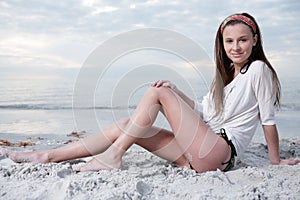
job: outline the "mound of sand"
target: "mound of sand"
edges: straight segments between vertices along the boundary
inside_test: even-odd
[[[0,199],[111,199],[178,199],[182,200],[189,199],[291,199],[299,199],[300,191],[300,181],[299,177],[300,165],[292,166],[278,166],[270,165],[268,159],[267,148],[264,144],[256,143],[252,143],[246,152],[243,158],[233,170],[225,173],[220,171],[214,171],[199,174],[192,170],[177,168],[170,163],[155,156],[138,147],[131,148],[124,156],[122,170],[76,173],[72,171],[71,165],[80,162],[86,162],[83,159],[59,163],[43,164],[31,164],[27,163],[17,164],[6,158],[0,156]],[[300,153],[300,139],[288,139],[281,141],[281,156],[286,158],[293,157],[299,157]],[[47,140],[40,141],[46,144]]]

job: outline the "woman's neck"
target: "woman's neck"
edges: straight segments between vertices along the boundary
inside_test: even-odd
[[[234,65],[234,71],[233,78],[234,78],[239,74],[242,67]]]
[[[248,62],[248,60],[243,63],[236,63],[232,64],[234,65],[234,71],[233,78],[234,78],[239,74],[241,70]]]

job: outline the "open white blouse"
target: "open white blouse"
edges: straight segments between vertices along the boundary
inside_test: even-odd
[[[251,141],[256,130],[259,120],[262,125],[274,125],[275,121],[274,117],[275,113],[275,108],[274,104],[275,96],[272,92],[272,72],[264,62],[260,61],[253,61],[249,67],[247,72],[243,74],[239,73],[224,89],[224,110],[219,117],[215,117],[215,110],[212,95],[210,92],[203,98],[202,102],[196,102],[194,110],[198,113],[214,132],[219,133],[221,128],[225,129],[229,139],[232,140],[237,152],[239,158]]]

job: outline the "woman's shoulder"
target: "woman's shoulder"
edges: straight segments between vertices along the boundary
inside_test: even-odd
[[[256,75],[264,73],[269,72],[267,73],[271,72],[267,64],[264,62],[260,60],[255,60],[257,61],[253,61],[249,67],[248,71],[252,74],[258,76]]]
[[[251,63],[249,68],[253,70],[261,70],[265,68],[265,67],[268,68],[267,64],[264,62],[260,60],[255,60],[257,61],[254,61]]]
[[[255,60],[257,61],[253,61],[249,67],[248,72],[245,74],[249,73],[248,75],[250,79],[251,79],[253,83],[259,82],[261,80],[269,80],[272,76],[272,72],[268,65],[264,62],[260,60]]]

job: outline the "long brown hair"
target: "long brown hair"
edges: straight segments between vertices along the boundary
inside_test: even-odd
[[[219,27],[216,35],[215,44],[215,58],[216,68],[215,77],[213,82],[211,88],[212,95],[216,111],[216,115],[219,115],[223,110],[223,91],[225,86],[230,83],[233,79],[234,71],[234,67],[232,66],[232,62],[228,57],[225,51],[223,41],[223,36],[221,31],[222,23]],[[267,64],[272,72],[273,76],[272,83],[273,81],[273,95],[275,92],[275,101],[273,105],[280,106],[281,86],[276,72],[266,57],[262,46],[261,33],[258,25],[255,19],[250,15],[246,13],[236,14],[238,15],[242,15],[247,17],[251,19],[255,23],[256,27],[256,33],[250,28],[254,37],[257,33],[257,41],[255,46],[253,47],[252,52],[248,60],[252,62],[256,60],[260,60]],[[229,24],[233,25],[239,23],[245,23],[237,20],[233,20],[226,23],[225,26]]]

